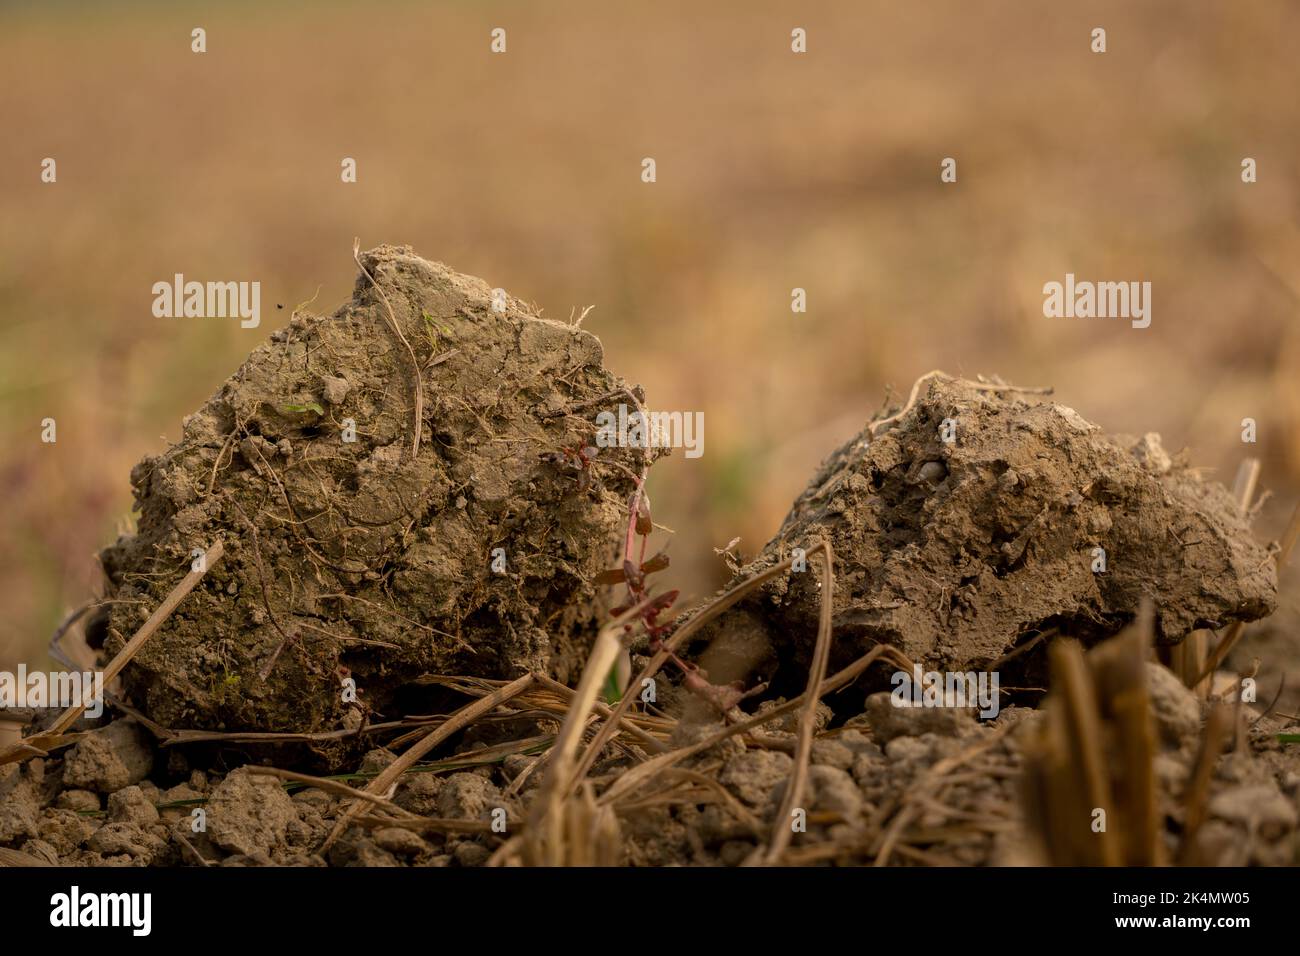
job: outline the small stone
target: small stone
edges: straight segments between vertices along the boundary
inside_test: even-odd
[[[145,733],[135,721],[129,718],[116,721],[80,740],[65,759],[63,780],[66,786],[93,790],[103,793],[111,793],[143,780],[153,767],[153,752]]]
[[[1154,662],[1147,662],[1146,667],[1147,687],[1154,721],[1164,744],[1178,749],[1185,740],[1199,735],[1201,723],[1201,706],[1193,691],[1168,669]]]
[[[1295,808],[1273,784],[1232,788],[1216,795],[1210,800],[1209,809],[1211,815],[1247,826],[1253,830],[1263,830],[1276,840],[1297,826],[1297,813]]]
[[[939,483],[947,477],[947,467],[940,461],[928,461],[922,465],[918,472],[919,478],[923,481],[935,484]]]
[[[1293,842],[1297,824],[1297,809],[1272,781],[1266,784],[1237,787],[1216,794],[1209,802],[1209,812],[1212,817],[1231,823],[1238,832],[1245,830],[1246,840],[1237,839],[1238,847],[1249,855],[1244,863],[1268,866],[1292,865],[1296,862]]]
[[[160,793],[157,803],[162,804],[167,804],[202,800],[202,794],[190,787],[188,783],[182,783]],[[180,808],[168,808],[172,809],[182,809]]]
[[[443,780],[431,773],[418,773],[404,776],[401,780],[393,801],[404,809],[421,816],[438,815],[438,795],[443,787]]]
[[[378,774],[387,768],[397,757],[391,752],[382,748],[376,748],[367,752],[362,759],[359,769],[360,773],[367,773]]]
[[[774,788],[788,777],[793,768],[792,758],[783,752],[770,750],[747,750],[727,761],[719,776],[719,782],[744,802],[752,806],[757,806],[766,802]]]
[[[852,766],[854,759],[854,752],[847,746],[833,738],[814,739],[811,754],[811,763],[815,765],[824,765],[846,770]]]
[[[328,793],[317,788],[309,787],[294,794],[291,799],[297,804],[311,807],[320,812],[326,812],[334,801],[333,797]]]
[[[814,797],[814,807],[818,810],[837,812],[848,822],[855,822],[862,809],[863,799],[861,793],[852,777],[845,771],[833,767],[823,766],[811,766],[809,772],[809,779]]]
[[[878,743],[885,744],[898,737],[907,736],[915,737],[930,732],[948,736],[963,736],[973,732],[978,727],[969,709],[955,707],[896,706],[891,692],[880,692],[868,696],[866,703],[866,714],[874,737]]]
[[[858,822],[863,806],[863,796],[853,778],[846,771],[831,767],[814,765],[809,768],[808,782],[804,798],[808,810],[838,813],[846,823],[854,824]],[[769,802],[771,810],[779,805],[784,798],[788,781],[782,781],[772,792]]]
[[[430,845],[418,834],[410,830],[398,827],[388,827],[375,830],[372,837],[378,846],[400,858],[413,858],[423,855],[431,849]]]
[[[15,790],[0,798],[0,846],[13,844],[26,837],[34,837],[38,835],[37,823],[38,805],[35,799],[19,790]]]
[[[213,791],[207,805],[207,822],[208,834],[213,842],[229,852],[248,855],[259,851],[271,853],[286,846],[289,823],[297,819],[297,809],[276,778],[257,775],[253,767],[234,770]]]
[[[890,740],[884,747],[884,753],[891,762],[902,763],[927,760],[932,752],[932,748],[928,742],[919,737],[907,736],[899,736]]]
[[[1163,448],[1159,433],[1149,432],[1129,449],[1131,453],[1137,461],[1154,474],[1161,475],[1169,472],[1172,467],[1172,460],[1168,454]]]
[[[725,724],[713,716],[717,713],[714,709],[711,716],[692,720],[679,720],[673,730],[670,740],[670,746],[676,748],[692,746],[712,737],[724,728]],[[713,757],[725,759],[743,752],[745,748],[743,743],[737,736],[731,735],[702,752]]]
[[[144,826],[158,822],[160,818],[157,808],[146,796],[143,790],[137,786],[129,786],[110,795],[108,801],[108,819],[113,822],[124,822]]]
[[[130,855],[136,862],[146,865],[166,850],[166,842],[157,836],[132,823],[124,822],[112,822],[101,827],[92,834],[86,844],[89,849],[105,856]]]
[[[475,774],[461,772],[448,777],[438,794],[437,801],[439,816],[450,819],[490,820],[492,810],[503,805],[503,798],[498,788],[489,781]]]
[[[56,799],[56,807],[81,812],[94,812],[102,809],[100,796],[92,791],[79,789],[63,790]]]
[[[454,856],[458,864],[463,867],[478,867],[486,864],[492,852],[480,844],[468,841],[462,841],[455,847]]]
[[[98,819],[69,810],[50,808],[42,813],[37,823],[40,837],[50,843],[61,856],[69,856],[85,843],[88,839],[102,825]],[[0,814],[2,816],[4,803],[0,802]]]
[[[322,376],[321,382],[322,386],[322,396],[327,404],[338,405],[343,403],[350,389],[350,384],[345,378],[338,376],[328,376]]]
[[[721,864],[730,867],[740,866],[756,848],[752,842],[737,840],[728,840],[718,850],[718,854]]]
[[[883,758],[883,752],[879,746],[858,729],[841,729],[839,734],[833,739],[848,748],[855,756],[864,755],[877,760]]]

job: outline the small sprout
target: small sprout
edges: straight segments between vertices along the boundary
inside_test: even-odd
[[[604,696],[607,703],[611,705],[617,704],[621,700],[622,692],[618,677],[618,669],[616,665],[610,671],[607,677],[604,690]]]
[[[426,311],[422,311],[422,317],[426,336],[432,354],[437,354],[439,350],[438,335],[438,329],[435,323],[435,318]]]
[[[319,416],[324,416],[325,412],[322,406],[316,402],[311,402],[303,404],[288,404],[281,406],[282,413],[297,414],[313,413]]]
[[[723,685],[712,684],[697,666],[683,661],[665,642],[665,636],[672,628],[677,613],[672,609],[680,594],[675,589],[653,597],[646,585],[646,576],[669,567],[669,559],[663,549],[648,559],[643,557],[654,527],[649,500],[645,494],[643,473],[628,504],[629,517],[625,539],[622,567],[602,572],[596,579],[601,583],[626,583],[626,592],[621,603],[610,611],[617,618],[641,604],[638,618],[645,630],[651,653],[662,653],[682,673],[685,687],[725,715],[745,699],[766,689],[766,683],[746,691],[740,682]],[[616,667],[606,682],[606,696],[612,704],[622,698],[622,688],[628,684],[627,678],[621,678]],[[740,563],[730,551],[739,541],[738,537],[730,542],[724,552],[729,563]],[[595,449],[581,449],[577,454],[584,471],[589,462],[585,453]],[[634,561],[632,556],[637,536],[641,539],[639,560]],[[555,461],[561,456],[544,453],[543,458]],[[630,634],[634,624],[626,622],[623,629]]]

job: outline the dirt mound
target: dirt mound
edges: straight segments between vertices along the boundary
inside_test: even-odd
[[[131,473],[140,516],[138,531],[102,552],[112,612],[94,626],[115,653],[188,569],[195,554],[223,538],[226,554],[126,670],[127,690],[148,715],[168,727],[304,732],[357,725],[363,710],[384,711],[407,680],[428,672],[503,677],[538,668],[568,681],[582,664],[596,611],[594,577],[612,561],[640,451],[603,450],[600,470],[568,451],[591,443],[593,407],[627,401],[624,384],[603,368],[601,343],[587,331],[539,318],[527,305],[401,248],[384,246],[365,254],[352,300],[328,318],[298,313],[254,353],[201,410],[185,419],[182,440]],[[360,692],[358,705],[344,701],[343,680],[350,675]]]
[[[835,553],[834,628],[837,659],[854,659],[878,642],[891,643],[917,662],[957,672],[989,666],[1025,636],[1056,627],[1085,639],[1113,633],[1136,613],[1144,596],[1156,604],[1158,642],[1177,643],[1192,629],[1263,617],[1276,607],[1276,564],[1252,536],[1229,492],[1166,455],[1154,433],[1139,439],[1107,436],[1070,408],[1004,388],[934,375],[920,381],[904,411],[870,424],[823,464],[761,555],[737,574],[737,583],[827,539]],[[806,573],[790,572],[735,609],[750,622],[766,621],[767,639],[780,650],[793,645],[801,668],[815,640],[820,594],[819,567],[810,559]]]

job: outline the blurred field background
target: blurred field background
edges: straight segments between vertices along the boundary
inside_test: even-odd
[[[131,465],[179,435],[179,425],[302,300],[328,314],[351,294],[351,241],[401,243],[543,306],[552,319],[595,304],[584,326],[603,338],[609,367],[647,389],[651,408],[705,411],[705,456],[665,460],[651,477],[656,519],[675,528],[673,582],[701,598],[726,577],[713,550],[737,535],[750,555],[770,536],[816,464],[882,404],[931,368],[1057,387],[1058,398],[1113,431],[1156,432],[1229,483],[1244,454],[1263,458],[1261,535],[1276,535],[1300,488],[1300,61],[1300,5],[1272,0],[1225,2],[818,2],[496,3],[6,3],[0,9],[0,636],[0,667],[43,662],[51,628],[97,588],[96,551],[129,524]],[[1142,332],[1121,321],[1044,319],[1041,287],[1069,271],[1082,279],[1152,281],[1154,324]],[[232,320],[154,319],[150,286],[179,272],[192,279],[261,280],[263,326],[245,331]],[[489,30],[507,28],[508,54],[489,54]],[[1259,445],[1241,444],[1240,420],[1259,420]],[[808,29],[809,54],[790,53],[792,27]],[[340,183],[342,157],[357,158],[359,184]],[[940,161],[958,159],[958,184],[939,183]],[[1092,27],[1108,29],[1108,53],[1089,52]],[[40,443],[40,420],[58,420],[58,444]],[[40,161],[57,158],[58,184],[40,183]],[[208,30],[208,53],[190,53],[192,27]],[[808,314],[790,313],[794,286],[808,290]],[[1240,182],[1244,156],[1258,160],[1259,183]],[[639,181],[644,156],[657,159],[658,183]]]

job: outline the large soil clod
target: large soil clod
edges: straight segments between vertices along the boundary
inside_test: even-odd
[[[1116,632],[1149,596],[1156,607],[1158,641],[1175,644],[1193,629],[1261,618],[1276,607],[1276,564],[1254,538],[1228,491],[1168,457],[1154,433],[1137,440],[1105,435],[1070,408],[985,384],[934,376],[920,383],[915,404],[890,420],[875,421],[828,459],[793,506],[776,538],[736,578],[742,580],[825,538],[835,552],[834,631],[837,657],[854,657],[881,641],[896,645],[915,661],[954,672],[988,667],[1026,635],[1055,627],[1086,639]],[[820,592],[818,564],[809,558],[807,573],[790,573],[735,609],[750,621],[766,621],[766,641],[805,662],[816,634]]]
[[[104,624],[110,653],[138,628],[190,565],[192,554],[223,538],[226,553],[126,670],[129,692],[151,717],[169,727],[305,732],[356,725],[360,709],[343,700],[342,677],[355,679],[362,707],[383,713],[406,682],[426,672],[505,677],[533,668],[576,679],[597,614],[593,577],[612,561],[640,452],[608,448],[598,473],[564,450],[589,444],[594,403],[617,404],[622,383],[603,368],[600,341],[580,329],[542,319],[513,297],[496,300],[486,284],[387,245],[364,254],[353,299],[330,317],[299,315],[256,350],[205,406],[185,420],[181,441],[133,471],[140,527],[102,553],[112,605]],[[423,378],[421,442],[412,456],[416,381],[412,351]],[[412,350],[393,333],[396,321]]]

